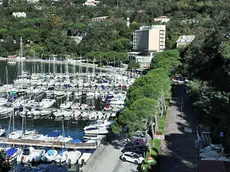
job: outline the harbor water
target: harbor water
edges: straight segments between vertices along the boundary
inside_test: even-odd
[[[93,69],[91,68],[81,67],[77,66],[62,64],[56,64],[33,62],[25,62],[23,66],[23,71],[30,73],[71,73],[80,72],[82,73],[87,71],[92,73]],[[24,126],[26,130],[36,130],[40,134],[46,134],[52,131],[57,130],[62,130],[62,119],[55,119],[51,118],[39,119],[26,119],[26,125]],[[16,79],[19,74],[20,68],[22,68],[21,64],[17,62],[18,63],[14,65],[10,65],[5,61],[0,61],[0,75],[1,83],[8,84],[12,83],[14,79]],[[75,139],[82,139],[84,132],[82,130],[86,123],[86,121],[79,121],[71,119],[67,119],[69,120],[64,120],[64,126],[65,136],[69,136]],[[74,171],[76,172],[78,168],[76,165],[70,166],[65,165],[63,166],[52,164],[53,165],[48,165],[49,171],[62,171],[60,172]],[[19,164],[15,164],[12,169],[12,171],[36,171],[37,169],[30,166],[23,166]],[[101,110],[102,106],[100,100],[98,99],[91,100],[91,102],[87,102],[86,98],[84,97],[80,100],[83,103],[94,104],[96,110]],[[15,117],[14,128],[17,129],[22,129],[22,117]],[[9,118],[3,119],[5,118],[0,118],[0,126],[7,130],[9,127]],[[60,100],[56,103],[59,104],[64,100]],[[98,72],[97,70],[94,71]]]

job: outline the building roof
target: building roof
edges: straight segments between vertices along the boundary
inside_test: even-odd
[[[205,160],[200,160],[199,163],[199,172],[230,172],[230,162],[219,161]]]
[[[184,35],[180,36],[177,40],[176,43],[190,43],[195,39],[195,35]]]
[[[165,29],[166,27],[166,25],[154,25],[150,26],[141,26],[139,30],[134,30],[137,31],[149,30],[154,29]]]

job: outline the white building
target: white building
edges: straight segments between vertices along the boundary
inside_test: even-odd
[[[177,48],[180,47],[186,46],[192,42],[195,38],[195,35],[184,35],[180,36],[176,42],[177,46]]]
[[[91,6],[95,6],[101,2],[99,1],[92,0],[88,0],[82,5]]]
[[[166,23],[170,21],[169,17],[165,16],[161,16],[157,18],[154,18],[154,21],[157,22]]]
[[[141,68],[149,68],[151,63],[152,58],[156,55],[155,54],[154,52],[147,53],[135,52],[130,52],[129,55],[129,60],[133,60],[140,65]]]
[[[15,17],[26,17],[26,13],[24,12],[13,12],[12,16],[13,15]]]
[[[133,34],[133,49],[136,51],[159,52],[160,52],[164,51],[165,47],[166,26],[167,25],[154,25],[152,26],[144,26],[140,27],[140,29],[135,31]]]
[[[108,16],[104,16],[100,17],[92,18],[91,21],[102,21],[108,18]]]

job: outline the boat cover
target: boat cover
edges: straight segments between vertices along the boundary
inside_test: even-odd
[[[76,139],[71,142],[75,143],[81,143],[83,142],[79,139]]]
[[[7,150],[6,153],[8,156],[13,156],[15,153],[16,151],[17,153],[17,149],[15,148],[11,148]]]
[[[61,132],[59,131],[52,131],[54,132],[50,132],[46,135],[49,137],[57,137],[61,135]]]

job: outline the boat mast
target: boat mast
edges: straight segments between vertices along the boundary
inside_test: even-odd
[[[53,56],[53,75],[55,72],[55,66],[54,55]]]
[[[6,78],[5,77],[6,80],[6,84],[9,84],[8,79],[8,69],[6,65],[5,69],[6,75],[5,74]]]
[[[93,63],[93,76],[95,76],[95,58],[94,56]]]
[[[48,68],[49,75],[51,73],[50,70],[51,63],[50,65],[51,60],[49,56],[49,68],[48,66],[49,70]]]
[[[23,50],[22,45],[23,47],[22,38],[21,36],[20,38],[20,44],[19,57],[22,58],[23,56]]]
[[[8,137],[9,137],[11,126],[11,119],[13,113],[14,113],[13,111],[10,115],[9,123],[8,130]]]
[[[100,59],[100,79],[101,77],[101,67],[102,69],[101,62],[101,56]]]
[[[64,119],[62,119],[62,136],[64,137],[65,136],[64,125]]]
[[[89,66],[88,59],[87,57],[87,72],[86,70],[87,74],[86,72],[87,76],[87,81],[89,84],[89,75],[88,70]]]

